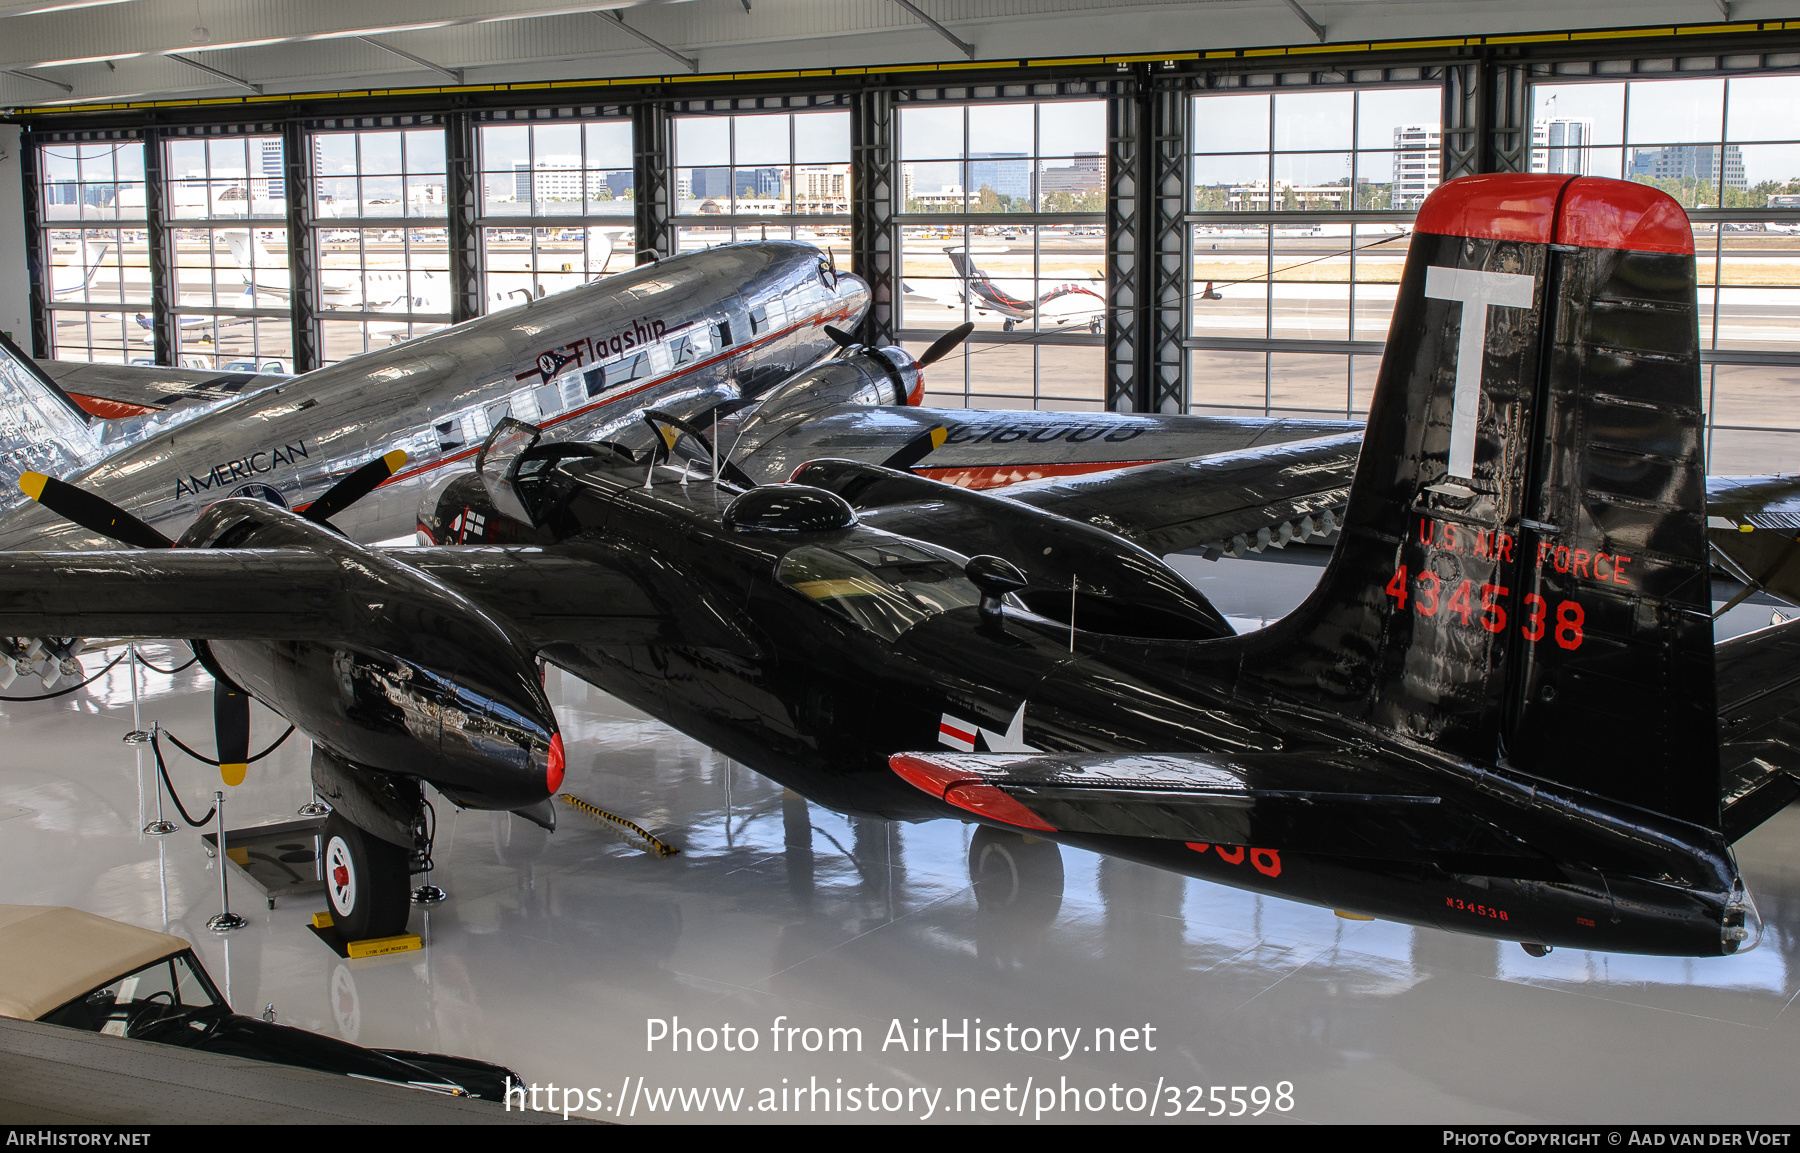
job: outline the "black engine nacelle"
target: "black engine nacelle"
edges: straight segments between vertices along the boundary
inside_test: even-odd
[[[543,693],[534,659],[493,618],[451,588],[390,555],[349,541],[331,529],[259,500],[228,499],[210,506],[182,537],[180,547],[290,549],[319,571],[319,588],[309,591],[309,631],[286,639],[213,639],[205,645],[215,669],[291,721],[318,744],[353,766],[427,780],[459,804],[488,809],[515,809],[544,802],[562,782],[562,748],[553,712]]]

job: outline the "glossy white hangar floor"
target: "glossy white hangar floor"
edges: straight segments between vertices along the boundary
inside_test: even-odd
[[[1800,810],[1782,814],[1740,844],[1740,860],[1767,926],[1760,949],[1738,958],[1690,961],[1560,951],[1535,961],[1514,945],[1357,920],[1042,843],[1022,846],[951,821],[909,826],[848,819],[810,804],[578,682],[553,672],[549,685],[571,753],[566,791],[647,827],[682,850],[658,859],[621,832],[564,808],[553,837],[508,816],[439,808],[436,881],[451,899],[412,918],[428,949],[365,961],[341,961],[305,927],[323,897],[283,899],[273,910],[233,871],[233,906],[250,925],[222,938],[204,927],[218,907],[217,873],[192,829],[157,840],[138,831],[155,810],[151,761],[120,742],[132,719],[124,664],[88,690],[50,703],[0,705],[0,903],[66,903],[190,939],[240,1012],[275,1004],[281,1020],[372,1045],[449,1051],[505,1063],[541,1086],[538,1105],[574,1102],[584,1115],[622,1120],[799,1121],[1125,1121],[1192,1109],[1236,1111],[1299,1122],[1781,1122],[1794,1120],[1793,1076],[1800,1050]],[[1183,562],[1206,591],[1246,624],[1286,611],[1318,573],[1300,565]],[[308,797],[306,747],[298,738],[258,765],[227,802],[230,829],[288,819]],[[198,747],[210,748],[210,691],[198,669],[142,676],[142,713]],[[170,769],[188,807],[203,812],[217,783],[214,771],[175,754]],[[713,1052],[646,1051],[656,1021],[688,1029]],[[719,1097],[669,1101],[674,1089],[743,1091],[737,1112],[722,1111]],[[278,736],[283,725],[258,708],[252,747]],[[1746,605],[1733,616],[1741,628],[1768,621],[1768,606]],[[152,661],[178,664],[186,650],[151,646]],[[971,883],[971,855],[985,870],[979,892]],[[738,1051],[722,1050],[727,1023]]]

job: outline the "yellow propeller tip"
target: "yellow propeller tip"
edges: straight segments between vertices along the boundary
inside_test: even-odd
[[[947,438],[948,432],[946,427],[940,426],[933,429],[931,433],[931,442],[934,449],[941,448]]]
[[[21,490],[30,498],[35,501],[40,500],[47,483],[50,478],[44,474],[27,470],[20,477],[18,483]]]
[[[1753,524],[1743,524],[1738,527],[1738,531],[1741,533],[1750,533],[1756,531],[1756,526]]]
[[[247,775],[247,761],[246,763],[224,764],[220,765],[221,776],[224,783],[229,786],[235,787],[242,784]]]
[[[409,459],[408,454],[402,450],[396,449],[385,454],[383,460],[389,470],[390,474],[397,472]]]

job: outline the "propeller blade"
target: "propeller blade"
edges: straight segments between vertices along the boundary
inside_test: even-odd
[[[325,523],[335,514],[352,505],[395,474],[406,463],[408,456],[403,450],[394,450],[358,469],[340,481],[311,504],[302,515],[316,523]]]
[[[922,369],[942,358],[964,341],[974,329],[973,323],[965,323],[937,339],[916,361],[917,366]]]
[[[848,348],[858,343],[851,335],[831,325],[823,325],[824,333],[842,348]]]
[[[241,785],[247,775],[250,729],[249,697],[221,680],[214,680],[214,713],[215,737],[221,776],[227,786]]]
[[[917,436],[910,440],[882,463],[883,467],[899,470],[906,470],[911,468],[931,452],[942,446],[949,432],[945,426],[937,426]]]
[[[58,515],[80,526],[124,544],[145,548],[168,548],[173,546],[172,540],[140,520],[98,496],[40,473],[27,471],[21,475],[18,483],[25,494]]]

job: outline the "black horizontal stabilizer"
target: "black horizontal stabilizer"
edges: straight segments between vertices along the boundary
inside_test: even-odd
[[[992,754],[939,752],[902,754],[891,759],[893,770],[917,787],[966,808],[1004,819],[1007,810],[963,803],[956,793],[971,786],[996,788],[1055,832],[1239,845],[1380,859],[1435,862],[1446,855],[1485,862],[1490,875],[1536,872],[1537,854],[1433,794],[1396,789],[1395,782],[1365,767],[1275,756],[1252,763],[1227,763],[1199,754]]]
[[[1733,639],[1716,646],[1716,660],[1722,781],[1723,833],[1733,843],[1800,796],[1800,664],[1800,624],[1800,619]]]

